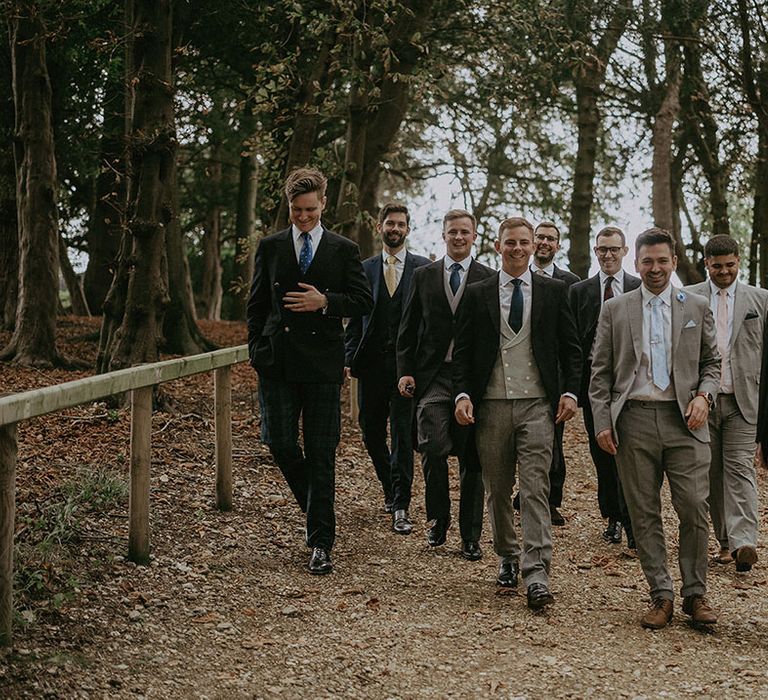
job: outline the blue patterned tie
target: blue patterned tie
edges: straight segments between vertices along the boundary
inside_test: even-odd
[[[664,326],[662,308],[662,301],[660,297],[655,296],[650,300],[651,310],[650,340],[652,376],[654,385],[663,391],[670,385],[670,378],[667,363],[666,345],[664,338]]]
[[[454,263],[450,266],[451,274],[449,280],[449,285],[454,296],[455,296],[460,286],[461,280],[459,272],[463,267],[458,263]]]
[[[521,289],[522,279],[513,279],[512,282],[514,288],[511,300],[508,322],[510,326],[515,333],[519,332],[522,326],[523,318],[523,308],[524,304],[522,288]]]
[[[305,275],[312,261],[313,255],[311,238],[308,232],[302,232],[300,235],[303,240],[299,258],[299,265],[302,275]]]

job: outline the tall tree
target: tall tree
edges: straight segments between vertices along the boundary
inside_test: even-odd
[[[3,41],[0,45],[0,327],[4,330],[12,330],[14,326],[18,294],[18,257],[19,249],[16,204],[16,179],[13,150],[14,122],[15,122],[12,83],[12,74],[10,44]]]

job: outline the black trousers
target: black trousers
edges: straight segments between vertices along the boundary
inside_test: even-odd
[[[563,447],[564,423],[555,424],[555,434],[553,446],[552,459],[549,475],[550,479],[550,486],[549,503],[551,507],[559,508],[562,504],[563,493],[566,476],[566,467]]]
[[[307,515],[307,544],[312,547],[332,548],[335,537],[335,453],[340,437],[340,384],[291,383],[260,376],[259,388],[262,411],[262,439],[268,446],[300,507]],[[303,450],[299,443],[299,422],[301,418],[303,433]]]
[[[418,449],[421,455],[425,481],[425,500],[427,520],[449,519],[451,506],[449,489],[448,456],[453,453],[458,457],[460,472],[459,526],[462,539],[476,541],[480,539],[483,524],[484,494],[482,475],[475,445],[473,431],[460,428],[454,418],[454,394],[450,365],[446,363],[420,399],[417,408]]]
[[[627,530],[631,532],[630,518],[624,496],[614,456],[609,454],[601,449],[596,440],[593,415],[588,401],[583,407],[583,416],[588,438],[591,457],[596,469],[598,488],[598,500],[600,511],[602,517],[622,522]]]
[[[394,510],[408,509],[411,501],[414,462],[412,433],[413,399],[401,397],[397,387],[397,380],[393,357],[382,353],[381,359],[372,370],[360,375],[358,384],[359,420],[365,445],[384,493],[385,501],[393,504]],[[390,446],[387,443],[387,427],[389,423]]]

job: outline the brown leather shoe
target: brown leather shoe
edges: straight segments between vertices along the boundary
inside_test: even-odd
[[[686,596],[683,602],[683,612],[691,616],[693,623],[699,625],[709,625],[717,623],[718,618],[716,613],[710,606],[704,597],[700,595]]]
[[[650,607],[641,618],[641,625],[646,628],[653,629],[662,629],[668,624],[672,617],[673,611],[673,601],[665,598],[656,598],[652,603]]]
[[[735,550],[732,554],[732,556],[736,563],[736,570],[740,572],[750,571],[752,567],[758,560],[758,556],[755,548],[751,546],[747,545]]]
[[[726,547],[721,547],[718,554],[715,558],[715,562],[722,564],[728,564],[733,562],[733,558],[728,548]]]

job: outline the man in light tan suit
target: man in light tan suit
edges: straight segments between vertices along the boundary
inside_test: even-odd
[[[659,630],[672,619],[674,592],[667,565],[660,495],[661,485],[666,474],[680,524],[679,563],[682,579],[683,609],[696,624],[714,624],[718,617],[705,600],[707,564],[707,511],[709,455],[708,413],[719,384],[719,364],[712,314],[705,299],[674,288],[670,281],[677,264],[674,241],[668,232],[654,227],[637,237],[635,267],[643,282],[641,287],[604,303],[594,343],[590,395],[597,442],[607,453],[614,454],[634,530],[639,558],[651,591],[652,604],[641,620],[642,626]]]
[[[754,460],[764,325],[768,308],[768,291],[738,282],[739,252],[737,241],[726,235],[718,235],[711,238],[705,246],[705,260],[709,280],[684,288],[692,293],[700,294],[707,300],[715,320],[718,349],[721,357],[721,377],[717,401],[709,417],[711,459],[710,472],[710,512],[716,536],[720,544],[719,563],[728,563],[735,560],[737,571],[749,571],[757,560],[758,514],[758,498]]]

